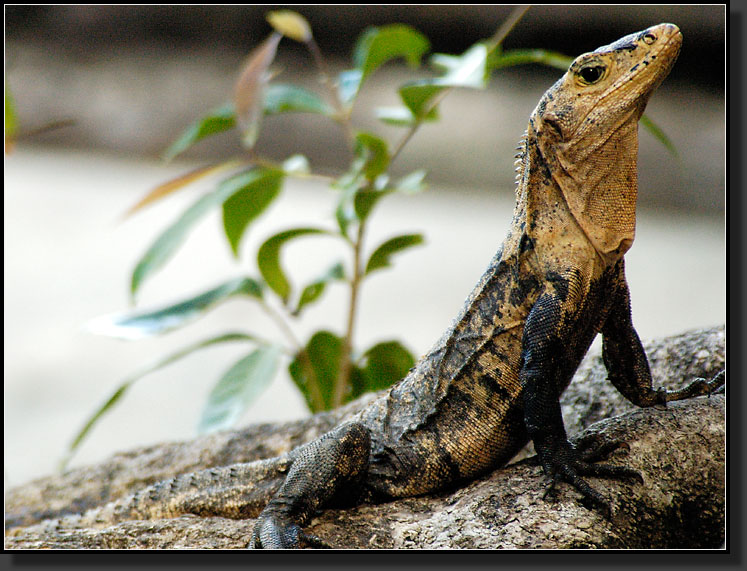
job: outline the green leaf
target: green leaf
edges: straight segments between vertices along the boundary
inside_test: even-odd
[[[429,104],[435,96],[448,87],[439,82],[439,77],[431,80],[421,80],[403,85],[399,90],[400,97],[405,105],[410,111],[417,121],[434,120],[438,117],[436,109],[429,106]]]
[[[283,303],[287,305],[291,291],[291,286],[280,264],[280,248],[289,241],[302,236],[325,234],[329,235],[328,231],[315,228],[298,228],[281,232],[272,236],[261,245],[258,252],[258,266],[263,278],[269,287],[282,299]]]
[[[240,242],[249,224],[261,215],[280,193],[284,175],[283,171],[267,168],[258,168],[243,173],[234,179],[235,184],[238,188],[223,204],[223,220],[224,230],[234,255],[238,258]]]
[[[297,316],[305,306],[317,300],[323,293],[327,284],[333,281],[339,281],[345,279],[344,267],[342,263],[338,262],[317,279],[308,285],[303,289],[296,308],[292,313]]]
[[[355,213],[357,220],[362,221],[366,220],[373,209],[380,199],[387,195],[392,193],[394,189],[387,189],[379,191],[375,190],[365,190],[365,189],[356,193],[353,201]]]
[[[335,211],[335,218],[339,228],[340,234],[347,237],[350,223],[356,220],[356,214],[353,202],[357,192],[363,185],[363,178],[359,173],[357,177],[345,182],[338,202]]]
[[[457,56],[442,54],[434,54],[431,59],[432,64],[442,69],[445,73],[437,79],[439,84],[455,87],[469,87],[482,89],[486,87],[489,76],[488,61],[488,47],[482,43],[478,43],[472,46],[461,55]]]
[[[131,294],[133,298],[145,280],[166,264],[186,238],[193,226],[199,221],[213,208],[221,204],[246,185],[246,173],[251,171],[245,171],[230,177],[219,184],[216,190],[203,196],[191,206],[173,223],[163,231],[138,262],[131,277]]]
[[[678,158],[678,153],[675,146],[661,128],[652,121],[645,113],[640,119],[640,124],[654,136],[674,157]]]
[[[357,69],[341,71],[338,76],[337,86],[338,96],[341,102],[344,106],[348,106],[352,104],[359,90],[362,80],[363,75],[361,70]]]
[[[228,333],[199,342],[177,352],[153,364],[130,376],[118,386],[109,398],[94,413],[85,423],[83,427],[74,438],[66,454],[61,461],[61,468],[63,469],[99,420],[118,403],[133,384],[140,379],[148,374],[156,371],[181,359],[198,350],[222,343],[241,341],[257,342],[255,337],[242,333]]]
[[[388,106],[386,107],[378,107],[374,110],[376,115],[379,120],[389,125],[409,127],[416,123],[416,118],[408,107],[404,106]]]
[[[238,295],[245,295],[258,299],[262,299],[262,285],[255,279],[245,277],[231,280],[201,294],[168,306],[152,311],[122,313],[97,317],[89,322],[86,327],[91,333],[131,340],[135,340],[168,332],[191,322],[223,301]]]
[[[360,190],[365,187],[384,187],[388,178],[384,175],[390,163],[390,157],[386,141],[374,135],[364,132],[360,132],[356,134],[355,154],[350,169],[335,182],[334,186],[342,190],[335,212],[335,217],[342,235],[347,236],[350,223],[359,220],[365,219],[370,209],[380,197],[380,192],[377,188],[369,193]]]
[[[191,124],[182,134],[165,152],[163,156],[165,160],[171,160],[178,155],[203,138],[232,129],[236,125],[234,108],[232,104],[227,104],[212,110],[207,115]]]
[[[408,248],[424,243],[424,237],[420,234],[412,234],[398,236],[388,240],[378,247],[369,258],[364,275],[368,275],[372,272],[389,266],[391,262],[390,259],[393,254],[400,252]]]
[[[385,172],[389,165],[390,157],[386,141],[372,134],[365,132],[359,132],[356,136],[356,154],[363,158],[362,171],[367,180],[373,181],[376,177]]]
[[[292,379],[301,392],[312,412],[331,409],[333,405],[334,389],[339,373],[343,348],[343,342],[340,337],[328,331],[318,331],[311,338],[302,352],[299,352],[291,362],[288,369]]]
[[[61,461],[61,469],[64,469],[74,453],[78,449],[82,442],[100,419],[120,401],[132,384],[132,382],[125,382],[117,388],[114,392],[100,408],[96,410],[92,416],[87,420],[82,429],[78,432],[65,455]]]
[[[403,102],[412,113],[417,121],[434,120],[436,109],[431,103],[434,98],[445,89],[456,87],[485,88],[489,77],[488,60],[488,47],[481,43],[477,43],[459,56],[440,54],[434,54],[431,59],[432,63],[441,69],[443,74],[439,77],[411,82],[404,85],[398,91]]]
[[[548,50],[536,49],[518,49],[514,50],[503,51],[497,50],[491,53],[488,59],[488,67],[492,70],[519,65],[534,63],[544,65],[566,71],[573,61],[573,58],[558,52]]]
[[[430,48],[430,43],[426,37],[412,27],[402,24],[394,24],[380,27],[371,27],[365,30],[357,42],[354,52],[353,59],[355,67],[362,72],[361,83],[380,66],[393,59],[403,57],[412,68],[417,67],[422,57]]]
[[[415,365],[415,359],[409,351],[398,341],[389,341],[376,344],[363,354],[360,361],[357,365],[360,369],[362,382],[362,392],[373,392],[387,388],[407,375],[408,371]],[[355,394],[353,398],[360,396]]]
[[[312,113],[321,114],[329,116],[334,113],[334,109],[315,93],[307,89],[298,86],[286,84],[272,84],[267,87],[264,99],[264,113],[268,115],[289,112]]]
[[[263,88],[262,110],[265,115],[277,114],[287,112],[300,112],[332,115],[335,111],[314,92],[298,86],[282,84],[273,84]],[[236,116],[234,103],[223,105],[212,110],[205,116],[191,124],[180,136],[163,154],[164,160],[171,160],[202,139],[231,129],[236,126]]]
[[[438,111],[435,107],[420,117],[416,117],[410,109],[406,106],[393,106],[391,107],[379,107],[375,109],[376,116],[381,121],[386,124],[403,127],[410,127],[419,122],[428,121],[428,122],[438,120]],[[406,95],[414,99],[420,96],[416,93],[414,94],[410,93]],[[428,92],[423,92],[429,97]]]
[[[231,427],[254,401],[269,385],[276,373],[281,354],[280,346],[271,345],[257,348],[234,364],[220,379],[210,393],[198,426],[198,433],[205,434]]]
[[[424,180],[428,172],[422,169],[418,169],[400,179],[393,186],[396,191],[408,194],[414,194],[420,192],[426,188],[427,186]]]

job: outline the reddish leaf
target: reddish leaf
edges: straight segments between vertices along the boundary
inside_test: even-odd
[[[283,37],[279,32],[273,32],[263,43],[252,51],[236,83],[234,91],[234,100],[237,120],[242,131],[242,140],[245,146],[249,148],[253,147],[258,137],[263,110],[263,94],[270,77],[268,70],[274,59],[279,41]]]
[[[220,164],[197,168],[157,186],[130,208],[123,216],[127,217],[146,206],[163,198],[191,183],[213,173],[238,166],[243,163],[237,160],[232,160]]]

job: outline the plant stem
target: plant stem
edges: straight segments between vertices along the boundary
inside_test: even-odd
[[[353,250],[353,274],[350,281],[350,298],[346,329],[343,343],[340,367],[334,389],[332,407],[337,409],[342,403],[346,389],[349,385],[353,369],[353,337],[356,320],[359,290],[362,278],[361,259],[362,244],[365,231],[365,221],[361,221],[358,226],[356,238],[351,243]],[[330,92],[336,109],[340,115],[351,143],[354,141],[354,133],[348,116],[344,111],[331,82],[326,66],[318,47],[312,38],[307,44],[313,55],[320,70],[322,77]],[[515,8],[496,32],[487,42],[489,50],[495,50],[529,8],[529,6],[520,6]],[[418,120],[410,127],[391,153],[389,163],[390,167],[423,123]],[[441,103],[444,98],[452,91],[454,87],[447,87],[435,96],[423,116],[426,116]]]
[[[76,125],[77,121],[74,119],[63,119],[50,122],[44,125],[27,130],[17,132],[13,137],[16,141],[30,137],[47,133],[58,129]]]
[[[303,369],[307,374],[309,394],[312,401],[312,412],[320,412],[325,410],[325,404],[323,396],[321,393],[318,380],[310,359],[308,353],[304,347],[298,352],[297,357],[300,362]]]
[[[496,47],[502,43],[505,38],[524,15],[532,5],[521,5],[515,7],[504,22],[501,25],[495,33],[486,43],[488,45],[489,51],[493,51]]]
[[[324,402],[317,379],[305,347],[298,339],[291,328],[281,314],[271,306],[261,300],[260,305],[268,316],[275,322],[281,332],[286,338],[292,346],[298,359],[307,375],[309,392],[312,402],[313,412],[318,412],[325,409]]]
[[[303,350],[303,344],[298,339],[291,328],[280,313],[276,309],[269,305],[264,300],[260,300],[259,305],[276,325],[292,347],[292,350],[297,352]]]
[[[350,120],[349,114],[344,108],[339,98],[330,75],[328,67],[322,53],[313,37],[305,43],[311,53],[320,74],[323,83],[328,91],[330,99],[335,109],[338,119],[341,124],[351,145],[355,139],[355,133]]]
[[[502,42],[530,7],[529,5],[515,7],[507,18],[491,38],[485,42],[489,51],[495,50]],[[405,146],[415,134],[422,125],[423,121],[416,121],[407,131],[397,144],[390,158],[390,165],[397,158]],[[447,87],[435,96],[428,106],[427,110],[422,115],[426,116],[441,103],[444,98],[455,88]]]
[[[361,221],[358,226],[356,238],[351,244],[353,249],[353,273],[350,283],[350,297],[345,336],[344,335],[339,373],[334,389],[332,407],[337,408],[342,404],[346,388],[349,386],[353,368],[353,338],[356,321],[359,291],[362,278],[361,261],[361,252],[365,228],[365,221]]]
[[[390,157],[390,165],[394,162],[409,141],[415,134],[422,125],[423,121],[419,120],[412,124],[403,137],[400,139]],[[427,116],[433,109],[437,107],[446,96],[449,93],[453,90],[453,87],[447,87],[437,94],[430,103],[426,111],[423,115]]]
[[[337,408],[342,404],[346,388],[349,386],[353,367],[352,353],[353,349],[353,337],[357,313],[358,297],[361,279],[361,250],[365,228],[365,222],[361,221],[358,226],[356,239],[350,243],[353,250],[353,273],[350,283],[350,297],[346,328],[342,346],[340,366],[333,393],[332,408]],[[318,46],[312,36],[306,44],[310,51],[319,70],[323,82],[327,89],[338,118],[343,127],[352,151],[355,141],[355,131],[351,123],[349,113],[342,104],[335,89],[325,60]]]

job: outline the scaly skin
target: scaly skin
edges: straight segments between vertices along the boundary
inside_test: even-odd
[[[519,153],[517,203],[510,232],[452,326],[406,378],[336,431],[334,438],[357,441],[356,457],[368,457],[367,470],[356,469],[355,479],[321,490],[327,473],[341,479],[340,456],[315,448],[294,461],[295,478],[285,483],[260,516],[253,536],[254,547],[294,547],[319,544],[300,530],[314,510],[338,500],[377,501],[426,493],[464,482],[506,463],[531,437],[545,470],[555,478],[568,481],[593,503],[608,512],[607,502],[581,476],[638,477],[637,473],[623,467],[591,464],[607,446],[577,450],[568,442],[558,401],[597,333],[604,334],[604,356],[611,380],[624,396],[639,406],[651,406],[695,394],[706,394],[721,382],[698,379],[682,392],[653,391],[647,359],[632,324],[623,257],[634,239],[637,186],[637,124],[650,96],[668,74],[682,45],[678,27],[663,23],[577,58],[563,77],[547,91],[532,114]]]
[[[258,518],[252,540],[253,547],[278,548],[325,545],[301,530],[316,511],[327,506],[372,502],[428,493],[467,481],[507,463],[531,438],[543,467],[553,480],[569,481],[591,503],[609,513],[607,501],[582,476],[641,477],[629,468],[592,463],[616,444],[589,442],[574,448],[567,439],[558,401],[596,335],[602,332],[604,358],[611,382],[629,401],[644,407],[709,393],[723,384],[723,373],[710,382],[698,378],[680,391],[653,390],[646,354],[632,325],[623,258],[634,239],[637,186],[637,124],[648,100],[674,64],[682,42],[678,27],[663,23],[578,57],[563,77],[545,93],[530,118],[518,157],[517,201],[510,232],[451,327],[405,378],[343,425],[282,458],[189,474],[158,484],[83,516],[82,523],[175,516],[186,513]]]

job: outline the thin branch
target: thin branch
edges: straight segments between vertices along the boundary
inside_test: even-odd
[[[10,135],[6,135],[6,145],[10,145],[8,149],[6,149],[6,153],[18,142],[35,136],[42,135],[64,128],[77,125],[77,121],[74,119],[63,119],[50,122],[41,126],[25,130],[21,129]]]
[[[489,51],[495,50],[502,42],[524,15],[532,5],[524,5],[514,8],[508,17],[486,43]],[[423,123],[422,119],[413,123],[395,147],[390,160],[390,165],[398,157],[405,146],[415,134]],[[428,106],[427,110],[423,114],[424,117],[434,110],[454,88],[448,87],[435,96]]]
[[[288,341],[295,351],[299,351],[303,349],[303,345],[295,335],[291,327],[286,322],[283,316],[278,311],[263,300],[260,300],[260,306],[270,318],[274,321],[278,328]]]
[[[518,6],[510,13],[508,17],[501,25],[495,33],[486,43],[491,51],[501,44],[507,36],[526,13],[531,6],[532,5],[524,5],[522,6]]]
[[[419,129],[423,122],[422,120],[418,120],[411,126],[397,144],[391,155],[390,162],[390,166],[400,154],[406,145]],[[427,116],[431,111],[437,107],[446,96],[449,93],[455,88],[452,87],[447,87],[434,97],[427,110],[423,115]]]
[[[345,388],[349,385],[352,374],[353,362],[352,356],[354,331],[356,322],[359,292],[362,279],[361,260],[361,252],[365,229],[365,220],[359,223],[356,238],[351,244],[353,251],[353,273],[350,283],[350,297],[345,336],[343,340],[343,344],[340,367],[334,390],[332,407],[337,408],[342,404]]]
[[[336,115],[344,129],[349,142],[352,144],[355,139],[355,134],[348,114],[341,103],[333,82],[327,65],[322,53],[313,37],[311,37],[305,44],[308,48],[319,70],[322,81],[327,89],[332,103],[336,111]]]
[[[309,390],[309,394],[313,403],[313,411],[318,412],[324,410],[324,399],[320,389],[316,375],[305,347],[295,335],[292,329],[288,324],[283,316],[274,308],[262,300],[260,305],[266,313],[276,324],[281,332],[293,347],[296,356],[309,378],[307,385]]]

